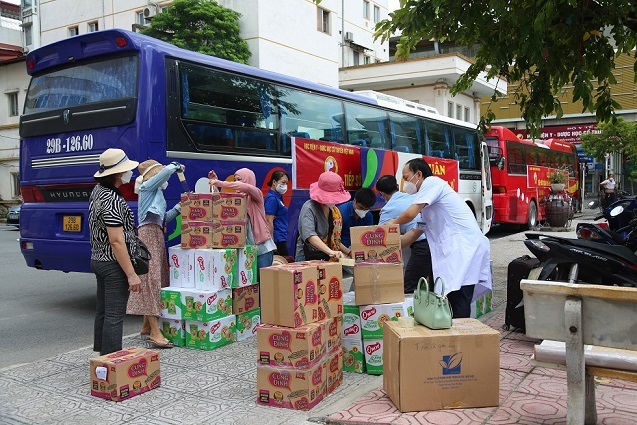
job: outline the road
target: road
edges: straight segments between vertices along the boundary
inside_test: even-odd
[[[19,231],[0,222],[0,280],[1,284],[0,309],[0,334],[2,341],[0,345],[0,369],[10,366],[32,362],[89,345],[93,342],[93,323],[95,304],[95,279],[93,274],[71,273],[36,270],[26,266],[18,245]],[[127,316],[124,328],[124,335],[139,332],[141,325],[141,316]]]

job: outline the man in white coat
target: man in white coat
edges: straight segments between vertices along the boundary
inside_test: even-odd
[[[405,182],[403,188],[406,193],[415,195],[412,206],[388,224],[402,224],[409,223],[420,213],[420,229],[414,229],[409,232],[425,232],[431,252],[434,278],[442,277],[444,281],[445,293],[452,307],[454,318],[470,317],[471,302],[492,289],[492,282],[490,268],[490,244],[488,239],[483,235],[471,210],[455,191],[442,179],[433,175],[429,166],[424,160],[417,158],[407,162],[403,169],[402,175]]]

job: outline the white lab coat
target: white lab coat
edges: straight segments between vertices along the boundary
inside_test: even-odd
[[[475,285],[473,301],[492,289],[492,279],[490,269],[490,242],[482,233],[471,210],[447,182],[436,176],[432,176],[425,179],[415,197],[413,204],[427,204],[420,213],[431,252],[434,278],[442,276],[445,286],[445,295],[450,292],[458,290],[464,285]]]

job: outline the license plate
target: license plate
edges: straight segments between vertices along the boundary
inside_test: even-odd
[[[81,232],[81,216],[63,216],[63,231],[68,232]]]

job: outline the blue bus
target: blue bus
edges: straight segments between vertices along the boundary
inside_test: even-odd
[[[152,38],[128,31],[114,29],[80,35],[44,46],[27,54],[26,65],[31,79],[20,124],[20,169],[22,205],[20,246],[28,266],[46,270],[90,272],[90,249],[87,208],[100,153],[110,147],[122,148],[131,159],[141,161],[151,158],[163,163],[174,161],[184,162],[190,191],[207,187],[207,172],[213,168],[221,178],[232,175],[239,167],[252,168],[263,191],[273,172],[280,169],[292,173],[294,141],[300,139],[367,149],[381,158],[384,152],[396,152],[401,163],[412,157],[444,158],[456,164],[459,171],[455,187],[474,211],[485,232],[490,228],[490,181],[486,146],[475,125],[443,117],[422,106],[380,94],[356,94],[182,49]],[[284,195],[289,208],[290,236],[295,228],[300,207],[309,196],[307,187],[298,187]],[[382,168],[363,164],[368,176],[356,179],[356,185],[372,185]],[[184,189],[175,181],[164,191],[169,206],[177,202]],[[120,188],[135,213],[137,201],[131,183]],[[179,223],[173,222],[167,230],[168,246],[178,243]],[[399,178],[401,169],[395,164],[392,169]],[[297,163],[294,170],[303,170],[305,164]]]

